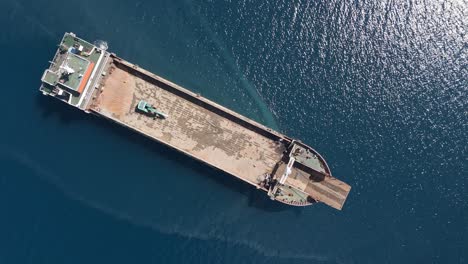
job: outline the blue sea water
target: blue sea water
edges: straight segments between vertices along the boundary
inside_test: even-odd
[[[467,169],[468,49],[468,2],[455,0],[329,1],[284,0],[272,1],[168,1],[112,1],[0,0],[0,38],[2,90],[1,102],[2,122],[0,133],[0,264],[9,263],[468,263],[468,173]],[[107,121],[91,116],[41,95],[38,90],[41,75],[55,51],[62,34],[71,31],[88,40],[102,39],[108,42],[111,50],[124,58],[232,109],[311,145],[327,159],[333,174],[354,187],[342,212],[320,204],[305,208],[288,207],[273,202],[251,187]]]

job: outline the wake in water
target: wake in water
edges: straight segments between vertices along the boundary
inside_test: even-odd
[[[273,115],[271,110],[265,102],[262,97],[258,90],[249,82],[245,76],[240,70],[238,66],[235,62],[232,56],[228,53],[226,48],[222,40],[216,36],[216,35],[211,29],[206,21],[201,15],[197,13],[191,1],[186,1],[185,3],[189,8],[193,17],[197,18],[200,24],[203,29],[210,37],[213,42],[216,46],[224,61],[231,70],[240,81],[243,87],[248,94],[254,101],[257,105],[264,119],[265,119],[266,125],[270,127],[275,130],[279,130],[279,127]]]
[[[125,211],[117,210],[104,204],[100,201],[90,199],[73,190],[56,175],[31,158],[27,153],[10,150],[12,149],[2,148],[4,150],[0,155],[5,160],[11,160],[27,168],[37,176],[43,180],[54,186],[59,190],[67,197],[73,200],[78,201],[82,204],[98,210],[119,220],[125,221],[137,226],[146,227],[163,234],[176,235],[187,238],[193,238],[206,241],[215,240],[239,246],[243,246],[254,250],[265,257],[276,257],[284,259],[309,260],[327,263],[341,263],[339,260],[320,255],[298,253],[292,252],[283,248],[273,248],[270,246],[265,246],[260,243],[246,239],[236,239],[231,236],[223,235],[218,231],[208,232],[201,230],[190,229],[184,228],[184,225],[178,224],[165,225],[157,222],[150,218],[146,219],[140,217],[136,217],[130,213]],[[242,202],[239,206],[245,206]]]

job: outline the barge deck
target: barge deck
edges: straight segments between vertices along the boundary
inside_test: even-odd
[[[85,111],[103,117],[133,130],[244,181],[264,191],[273,199],[290,205],[303,206],[321,202],[341,210],[350,190],[350,186],[333,177],[325,160],[312,148],[245,117],[118,57],[114,54],[107,52],[106,47],[99,47],[78,38],[72,33],[66,33],[50,67],[44,74],[41,90],[44,94],[53,96]],[[150,117],[137,111],[137,105],[142,100],[168,115],[167,118]],[[81,80],[75,82],[76,89],[65,84],[71,79]],[[82,63],[70,63],[73,58]],[[81,75],[71,76],[81,71]]]

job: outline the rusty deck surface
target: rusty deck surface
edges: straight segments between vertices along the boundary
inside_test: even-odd
[[[146,80],[118,63],[112,62],[108,67],[106,76],[101,82],[102,91],[97,96],[89,109],[166,144],[222,170],[253,184],[257,185],[259,177],[271,172],[276,163],[281,159],[284,147],[273,139],[266,137],[199,105],[155,84]],[[136,112],[135,108],[140,100],[144,100],[170,116],[166,119],[151,118]]]

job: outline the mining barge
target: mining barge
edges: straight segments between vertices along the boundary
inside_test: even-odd
[[[333,177],[327,163],[318,152],[300,141],[295,140],[213,102],[121,58],[107,51],[107,44],[100,42],[89,43],[72,33],[65,34],[49,67],[42,76],[41,92],[82,110],[110,120],[135,131],[246,182],[265,192],[272,199],[292,206],[306,206],[318,202],[322,202],[334,208],[341,210],[350,190],[349,185]]]

